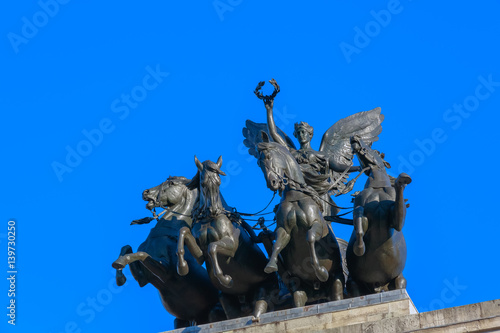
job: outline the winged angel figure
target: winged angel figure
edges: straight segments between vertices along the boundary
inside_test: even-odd
[[[369,146],[374,142],[378,140],[378,136],[382,130],[381,124],[384,119],[380,108],[357,113],[338,121],[324,133],[318,152],[311,147],[311,141],[314,131],[312,126],[305,122],[299,122],[295,124],[293,133],[301,146],[298,150],[291,139],[275,125],[273,114],[274,99],[280,90],[279,84],[273,79],[269,81],[274,87],[272,95],[263,95],[260,91],[265,82],[260,82],[255,90],[257,97],[263,101],[267,112],[267,124],[256,123],[247,119],[243,134],[245,138],[244,143],[249,149],[249,153],[259,159],[258,144],[263,141],[261,132],[263,132],[274,141],[286,147],[298,163],[307,184],[315,190],[320,198],[319,202],[324,216],[336,216],[340,210],[330,197],[331,194],[339,195],[347,193],[352,190],[355,181],[347,182],[350,172],[362,171],[360,166],[353,166],[353,153],[350,142],[350,137],[357,135]]]

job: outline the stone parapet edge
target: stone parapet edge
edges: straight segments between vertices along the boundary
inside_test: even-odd
[[[208,324],[173,330],[167,332],[174,333],[215,333],[239,329],[252,326],[256,327],[262,325],[270,324],[287,320],[312,316],[325,313],[329,313],[367,306],[404,300],[409,300],[413,306],[412,313],[418,313],[405,289],[396,290],[358,297],[346,299],[302,307],[266,313],[260,316],[260,321],[256,323],[252,323],[252,317],[250,316]]]

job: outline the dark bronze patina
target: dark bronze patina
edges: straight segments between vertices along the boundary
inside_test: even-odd
[[[402,230],[406,214],[407,206],[403,197],[403,191],[407,184],[412,183],[409,175],[401,173],[396,180],[390,178],[386,171],[386,167],[390,167],[381,154],[371,148],[358,136],[353,136],[351,140],[352,147],[368,177],[364,190],[355,196],[353,217],[354,229],[346,253],[349,276],[347,286],[348,291],[351,296],[358,296],[381,291],[406,288],[406,280],[402,274],[406,260],[406,245]]]
[[[276,213],[277,224],[276,233],[276,239],[270,259],[265,269],[267,273],[278,271],[278,255],[282,256],[284,269],[281,275],[286,275],[287,286],[293,294],[295,307],[302,306],[309,302],[321,299],[328,300],[338,300],[343,298],[344,278],[339,247],[333,232],[324,219],[318,205],[314,200],[315,196],[314,190],[307,185],[300,171],[300,167],[285,146],[274,142],[270,142],[266,140],[258,145],[260,156],[258,163],[261,167],[267,182],[267,186],[274,191],[279,191],[282,198]]]
[[[165,309],[176,317],[175,328],[252,315],[255,322],[266,311],[380,292],[407,287],[403,272],[406,260],[406,244],[402,233],[407,205],[402,192],[412,179],[404,172],[396,178],[390,177],[385,170],[391,166],[384,159],[384,155],[371,148],[381,132],[384,118],[379,108],[354,114],[338,121],[325,132],[318,151],[310,147],[314,129],[306,122],[295,123],[294,135],[300,144],[298,150],[290,138],[275,125],[273,113],[274,100],[281,89],[273,78],[274,92],[267,97],[260,92],[265,82],[260,82],[254,93],[264,102],[268,123],[257,123],[247,120],[243,133],[250,154],[256,157],[269,189],[280,194],[281,200],[274,210],[276,226],[274,232],[267,228],[263,216],[253,228],[244,219],[260,215],[239,213],[226,203],[220,192],[222,160],[201,162],[195,157],[197,173],[191,180],[181,177],[169,177],[167,181],[143,193],[147,208],[153,212],[153,217],[136,220],[131,224],[144,224],[156,219],[157,223],[135,254],[129,245],[123,247],[119,257],[113,264],[118,286],[126,282],[122,270],[127,264],[141,287],[150,283],[158,289]],[[351,191],[357,179],[364,175],[368,177],[363,191],[354,194],[354,208],[337,206],[331,197],[345,194]],[[349,242],[336,238],[328,221],[351,225],[354,229]],[[341,209],[353,209],[353,219],[342,217]],[[360,166],[353,166],[354,154],[359,158]],[[268,254],[268,260],[258,245],[262,243]],[[348,180],[352,172],[360,172],[354,179]],[[253,229],[263,230],[257,237]],[[159,215],[156,208],[164,209]]]
[[[147,239],[138,247],[138,252],[134,253],[129,245],[124,246],[121,251],[120,256],[112,265],[117,271],[117,285],[123,285],[126,279],[121,270],[128,264],[132,274],[142,288],[149,283],[158,289],[162,302],[166,310],[176,318],[175,323],[176,328],[216,321],[225,319],[224,314],[217,310],[218,296],[218,291],[211,283],[206,271],[190,254],[185,257],[186,262],[191,265],[190,273],[184,276],[179,276],[176,271],[177,265],[177,259],[176,255],[179,230],[183,227],[190,227],[192,223],[191,212],[198,196],[198,189],[188,190],[186,185],[190,180],[183,177],[169,177],[164,183],[143,192],[143,199],[148,202],[146,207],[151,210],[157,207],[163,207],[165,211],[162,217],[158,219],[156,225],[151,231]],[[132,224],[148,223],[151,219],[143,219]]]
[[[195,162],[198,169],[198,173],[188,187],[199,191],[198,200],[193,210],[193,217],[196,221],[191,228],[187,227],[181,228],[178,246],[178,271],[180,275],[186,275],[190,267],[185,260],[184,243],[200,265],[205,262],[211,280],[214,286],[221,291],[221,303],[228,318],[234,318],[250,314],[244,308],[250,309],[252,304],[254,320],[258,320],[259,315],[267,311],[269,298],[272,292],[279,289],[277,276],[273,274],[269,275],[263,271],[268,261],[264,254],[247,233],[245,229],[235,221],[230,221],[231,212],[226,210],[220,196],[219,187],[221,183],[220,175],[226,175],[220,170],[222,163],[222,157],[218,159],[217,163],[210,161],[200,162],[195,156]]]

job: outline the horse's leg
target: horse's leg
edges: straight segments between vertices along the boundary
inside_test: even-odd
[[[390,287],[394,287],[395,289],[406,289],[407,281],[404,277],[403,274],[401,274],[392,281],[394,282],[390,284]],[[394,283],[394,286],[393,285]]]
[[[252,322],[259,322],[260,320],[260,315],[267,312],[268,304],[266,300],[257,300],[255,304],[254,311],[252,319]]]
[[[126,278],[124,274],[123,273],[123,268],[116,268],[116,282],[118,286],[121,286],[125,284],[126,280]],[[133,253],[133,251],[130,245],[125,245],[127,246],[123,246],[120,252],[120,257],[126,254]]]
[[[145,252],[139,251],[140,252],[133,253],[129,253],[121,256],[116,260],[112,263],[112,267],[119,270],[124,268],[127,265],[139,260],[142,261],[151,256]]]
[[[336,272],[334,276],[331,277],[328,283],[329,287],[328,292],[329,299],[332,301],[342,300],[344,297],[344,282],[343,284],[344,279],[343,272]]]
[[[262,243],[269,257],[271,256],[273,251],[273,247],[274,233],[269,230],[265,230],[261,232],[260,232],[258,236],[259,242]]]
[[[230,258],[234,257],[239,245],[239,240],[240,230],[235,227],[232,237],[225,236],[220,240],[209,244],[209,249],[208,254],[213,266],[214,270],[214,274],[217,278],[221,284],[227,288],[231,288],[233,284],[232,277],[228,275],[224,275],[218,261],[218,254],[221,254]]]
[[[397,231],[401,231],[403,227],[405,219],[406,211],[406,204],[403,195],[404,189],[406,185],[411,183],[412,180],[410,176],[405,173],[401,173],[398,177],[395,182],[395,186],[396,196],[394,205],[392,209],[392,217],[393,215],[392,227],[396,229]]]
[[[179,237],[177,245],[178,246],[177,251],[178,262],[177,271],[180,276],[184,276],[188,274],[189,268],[184,256],[185,252],[184,247],[185,242],[190,252],[195,258],[200,265],[203,263],[203,253],[199,246],[197,245],[196,240],[191,233],[191,230],[187,227],[182,227],[179,232]]]
[[[111,264],[113,268],[117,269],[117,284],[120,285],[119,283],[127,281],[124,276],[122,280],[120,277],[123,273],[121,272],[126,265],[129,265],[132,274],[139,284],[142,287],[148,283],[150,283],[144,272],[143,267],[137,261],[143,262],[145,260],[150,257],[148,253],[140,251],[136,253],[131,253],[131,247],[129,251],[126,247],[123,253],[116,261]]]
[[[364,214],[364,208],[361,206],[357,206],[354,210],[353,215],[354,231],[356,234],[356,240],[353,247],[353,251],[355,255],[360,256],[364,255],[365,251],[365,244],[363,238],[365,233],[367,229],[367,218],[363,216]]]
[[[306,303],[308,298],[306,292],[302,290],[298,290],[294,292],[293,291],[293,295],[294,303],[295,307],[301,307],[305,306]]]
[[[305,306],[306,303],[308,299],[307,293],[303,290],[300,288],[302,284],[302,281],[297,277],[289,275],[287,271],[287,275],[283,276],[283,281],[286,285],[286,286],[290,291],[292,293],[293,297],[294,306],[296,307],[300,307]]]
[[[148,278],[150,283],[155,287],[160,290],[160,289],[164,289],[172,275],[173,272],[169,270],[160,262],[156,260],[149,256],[144,259],[140,263],[146,270],[146,271],[151,273]],[[138,263],[140,262],[135,262]]]
[[[277,259],[279,254],[288,244],[290,240],[290,235],[284,227],[280,227],[276,230],[277,238],[275,244],[274,242],[272,253],[268,263],[264,270],[267,274],[268,273],[276,272],[278,270]]]
[[[256,294],[254,299],[256,300],[254,308],[252,322],[259,322],[260,320],[260,315],[267,312],[268,306],[268,302],[266,298],[267,292],[266,288],[262,286],[262,287],[258,288],[258,290]]]
[[[309,243],[309,247],[311,258],[311,263],[314,270],[316,276],[321,282],[325,282],[328,280],[329,274],[325,267],[321,266],[318,259],[316,252],[315,246],[316,242],[322,238],[324,229],[322,223],[317,222],[312,224],[311,228],[307,231],[307,242]]]

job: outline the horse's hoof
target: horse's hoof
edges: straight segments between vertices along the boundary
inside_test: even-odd
[[[122,271],[123,270],[117,270],[116,275],[116,282],[118,286],[123,286],[127,280]]]
[[[316,276],[321,282],[325,282],[327,281],[329,277],[329,273],[328,272],[325,268],[326,267],[321,266],[318,270],[315,271],[316,275]]]
[[[304,292],[306,291],[295,291],[293,294],[294,303],[295,307],[301,307],[305,306],[306,303],[308,298],[306,293]]]
[[[269,274],[278,271],[278,269],[277,264],[273,262],[269,262],[266,266],[264,270],[265,272]]]
[[[403,276],[401,273],[395,280],[395,288],[398,289],[406,289],[407,281]]]
[[[189,267],[186,261],[181,262],[180,260],[177,266],[177,271],[180,276],[184,276],[188,274],[189,272]]]
[[[405,173],[401,173],[396,180],[396,184],[401,185],[407,185],[411,183],[412,181],[411,177],[407,174]]]
[[[268,307],[268,303],[264,300],[259,300],[255,302],[254,313],[253,311],[252,321],[253,323],[258,322],[260,322],[260,315],[266,312]]]
[[[220,283],[225,287],[228,288],[232,288],[232,287],[234,283],[232,277],[228,275],[224,275],[220,278],[218,278]]]
[[[121,257],[116,260],[116,261],[112,263],[112,267],[118,270],[124,269],[123,268],[127,265],[123,262],[123,258]]]
[[[344,290],[342,282],[338,279],[334,281],[333,288],[333,300],[335,301],[344,299],[343,298],[343,294]]]

